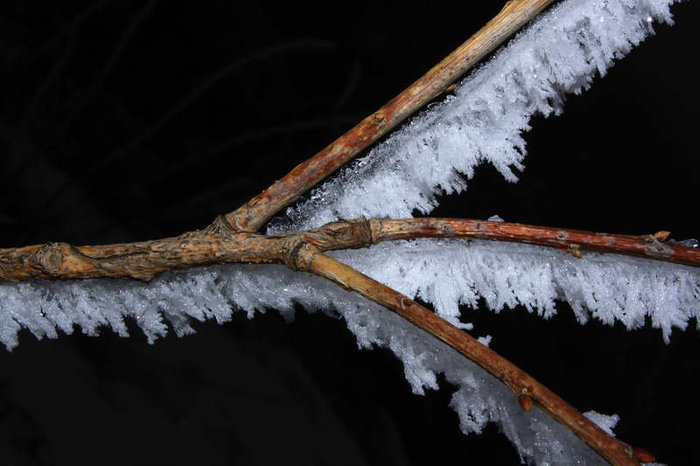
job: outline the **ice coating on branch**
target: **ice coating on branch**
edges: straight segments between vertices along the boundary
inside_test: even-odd
[[[476,308],[482,302],[496,312],[521,306],[546,318],[555,315],[557,300],[566,300],[582,324],[592,317],[610,325],[619,320],[629,329],[643,326],[648,318],[653,327],[660,329],[667,342],[674,328],[686,329],[689,319],[700,317],[700,269],[648,259],[586,252],[580,259],[557,249],[523,244],[473,240],[425,239],[383,243],[364,249],[334,251],[330,255],[411,298],[416,298],[431,304],[438,315],[457,326],[470,330],[472,326],[461,319],[460,305]],[[333,308],[336,304],[323,292],[317,293],[295,274],[282,274],[277,267],[231,265],[224,267],[211,267],[163,274],[148,284],[122,280],[42,281],[17,283],[0,281],[0,341],[10,349],[16,346],[18,329],[27,328],[37,337],[56,338],[59,330],[69,334],[78,325],[86,335],[96,335],[101,327],[111,327],[118,335],[127,336],[124,316],[134,319],[151,342],[168,331],[168,324],[180,335],[191,333],[189,319],[228,321],[234,309],[243,309],[251,318],[256,310],[275,309],[286,317],[292,317],[295,302],[309,309]]]
[[[619,415],[606,415],[593,411],[589,411],[582,414],[585,416],[596,424],[608,434],[614,437],[615,435],[612,429],[616,426],[619,421]]]
[[[165,273],[149,284],[132,281],[103,279],[65,282],[0,283],[0,339],[9,349],[17,345],[17,330],[27,328],[37,337],[56,338],[59,330],[69,334],[77,327],[90,336],[98,333],[101,327],[110,327],[121,336],[127,336],[124,317],[134,319],[151,342],[172,328],[178,335],[193,333],[189,321],[211,319],[225,323],[234,312],[244,312],[252,318],[257,310],[274,309],[291,319],[296,303],[307,309],[342,316],[362,347],[386,347],[404,363],[406,377],[415,393],[438,388],[437,374],[444,374],[447,381],[457,387],[450,404],[458,412],[463,432],[480,432],[488,422],[497,422],[524,459],[540,464],[600,464],[601,459],[563,427],[538,410],[524,411],[509,388],[463,357],[394,314],[323,279],[275,265],[227,265]],[[368,249],[337,251],[333,256],[411,297],[417,297],[432,304],[440,316],[459,325],[460,319],[459,303],[475,307],[481,297],[494,311],[521,305],[546,317],[556,313],[555,299],[565,296],[582,322],[593,316],[611,324],[617,318],[630,328],[643,325],[646,317],[668,337],[673,326],[685,328],[689,318],[700,315],[700,271],[694,268],[646,259],[588,253],[578,259],[563,251],[531,245],[461,240],[420,240],[378,244]],[[613,419],[593,415],[592,419],[604,428],[612,428]]]
[[[380,217],[404,218],[411,216],[414,209],[426,214],[437,205],[436,194],[462,192],[466,187],[465,178],[471,178],[477,164],[490,163],[509,181],[517,181],[516,171],[521,170],[526,150],[522,133],[530,129],[529,120],[536,115],[547,116],[561,112],[565,94],[580,92],[588,87],[596,75],[603,75],[610,66],[651,33],[653,19],[671,23],[669,6],[674,0],[567,0],[544,14],[485,65],[475,71],[458,86],[453,95],[414,118],[367,155],[312,192],[309,198],[288,209],[285,216],[276,219],[268,232],[275,233],[316,227],[339,218]]]
[[[505,242],[427,239],[423,240],[383,243],[364,250],[349,250],[332,253],[337,259],[407,295],[431,303],[440,316],[453,323],[460,322],[459,304],[477,308],[481,298],[488,308],[497,312],[521,305],[547,319],[557,313],[556,302],[560,300],[568,302],[580,323],[584,323],[592,317],[611,325],[617,320],[630,329],[640,328],[649,319],[653,327],[661,329],[664,340],[668,342],[673,328],[686,329],[689,319],[700,317],[700,269],[643,258],[584,252],[581,259],[559,249]]]
[[[37,337],[56,337],[59,330],[70,334],[76,325],[89,335],[96,335],[101,328],[109,326],[120,335],[127,336],[124,317],[134,319],[151,342],[170,328],[180,335],[191,333],[190,320],[214,319],[221,322],[229,320],[233,312],[246,312],[250,318],[259,310],[275,309],[288,318],[292,316],[294,305],[299,304],[311,311],[319,310],[333,316],[342,316],[348,327],[357,337],[358,346],[365,348],[378,347],[388,348],[403,362],[406,377],[414,392],[420,394],[426,389],[439,389],[437,374],[444,374],[447,381],[457,387],[450,404],[458,412],[463,432],[480,433],[488,422],[496,422],[515,445],[523,459],[541,464],[572,463],[599,464],[600,458],[566,429],[535,408],[530,413],[523,410],[510,390],[498,380],[445,345],[396,315],[354,293],[348,292],[326,280],[275,265],[227,265],[167,273],[148,284],[131,281],[106,279],[65,282],[0,283],[0,339],[10,348],[17,344],[17,329],[25,326]],[[367,259],[361,254],[356,257],[344,256],[351,262],[361,263]]]
[[[464,81],[451,97],[419,116],[360,161],[314,192],[309,200],[295,207],[270,231],[284,231],[320,225],[340,217],[379,216],[408,217],[415,208],[426,213],[435,206],[435,194],[462,191],[467,185],[459,173],[470,177],[476,164],[490,162],[509,180],[517,179],[511,169],[520,169],[526,148],[521,133],[529,129],[530,117],[560,112],[564,94],[584,90],[595,76],[652,32],[649,18],[670,22],[669,0],[568,0],[550,11],[490,62]],[[10,349],[18,344],[17,332],[24,327],[40,339],[79,329],[94,336],[105,326],[126,337],[124,318],[133,318],[151,342],[171,329],[180,335],[191,333],[190,319],[228,321],[233,312],[246,312],[250,318],[262,309],[274,309],[291,318],[295,304],[343,317],[361,347],[388,347],[404,364],[406,377],[415,393],[438,388],[437,373],[457,387],[451,401],[465,433],[481,431],[489,421],[498,423],[524,460],[541,464],[598,464],[604,461],[556,422],[535,408],[524,412],[510,390],[480,368],[395,315],[324,280],[277,266],[227,265],[164,274],[149,284],[119,280],[18,283],[0,282],[0,341]],[[700,276],[693,268],[642,259],[586,254],[579,260],[564,252],[532,246],[482,242],[427,240],[378,245],[368,250],[335,252],[336,257],[402,292],[431,303],[442,317],[467,329],[471,325],[461,322],[459,304],[475,306],[481,298],[494,311],[521,305],[546,317],[554,315],[556,299],[567,300],[582,323],[592,316],[610,324],[617,318],[630,329],[644,324],[647,316],[667,340],[673,327],[686,328],[688,320],[700,312]],[[587,413],[601,428],[612,429],[614,417]]]

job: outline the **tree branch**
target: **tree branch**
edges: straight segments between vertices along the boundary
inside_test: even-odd
[[[642,449],[634,449],[610,436],[568,404],[533,378],[496,353],[417,303],[388,287],[325,255],[321,251],[366,247],[377,242],[421,238],[473,238],[526,243],[569,250],[579,257],[581,249],[641,256],[668,261],[700,266],[700,253],[697,249],[663,243],[669,236],[668,232],[641,236],[617,235],[499,222],[458,219],[364,219],[334,222],[312,230],[275,236],[268,236],[234,230],[224,217],[218,217],[209,227],[172,238],[132,243],[77,247],[64,243],[53,243],[0,250],[0,279],[22,281],[41,279],[69,279],[107,277],[126,277],[147,281],[164,271],[200,265],[220,263],[282,263],[296,270],[307,271],[331,280],[388,308],[447,344],[501,380],[514,391],[524,409],[529,410],[532,402],[565,426],[614,465],[635,465],[651,456]]]
[[[469,39],[414,83],[382,107],[314,156],[297,166],[289,173],[235,211],[227,214],[225,219],[235,228],[242,231],[256,231],[278,212],[357,155],[424,105],[446,90],[456,79],[522,27],[555,0],[510,0],[497,15]]]
[[[396,220],[390,219],[370,220],[373,242],[423,238],[464,238],[524,243],[557,248],[571,252],[575,257],[581,257],[583,251],[591,251],[635,256],[700,267],[700,249],[667,242],[671,232],[663,231],[639,236],[591,232],[579,230],[537,226],[506,222],[459,219],[417,218]]]
[[[507,385],[519,399],[521,406],[529,411],[533,402],[550,416],[562,424],[612,464],[618,466],[639,465],[639,449],[635,449],[608,434],[570,405],[535,379],[501,356],[469,335],[409,298],[322,253],[316,246],[306,243],[298,250],[294,264],[296,268],[329,279],[345,288],[356,292],[396,313],[424,331],[442,341],[461,354],[474,362]]]
[[[205,229],[188,232],[176,237],[139,242],[92,246],[73,246],[66,243],[49,243],[16,248],[0,249],[0,279],[18,281],[45,279],[128,278],[149,281],[162,272],[196,266],[226,263],[291,263],[290,255],[301,244],[310,243],[323,251],[364,247],[385,241],[425,238],[464,238],[525,243],[567,250],[579,258],[585,250],[636,256],[700,267],[700,249],[662,242],[668,238],[668,232],[637,236],[608,234],[513,223],[462,219],[364,219],[334,222],[312,230],[272,236],[234,230],[222,216],[213,223]]]
[[[468,238],[518,242],[565,249],[580,254],[581,249],[641,256],[699,266],[700,252],[696,249],[661,242],[669,237],[667,232],[641,236],[614,235],[501,222],[457,219],[364,219],[334,222],[313,230],[276,236],[268,236],[234,230],[222,216],[208,227],[172,238],[141,242],[96,246],[74,246],[64,243],[53,243],[0,250],[0,279],[22,281],[41,279],[65,279],[111,277],[126,277],[147,281],[164,271],[200,265],[219,263],[279,263],[324,277],[360,294],[395,312],[423,330],[441,340],[501,380],[518,396],[523,409],[529,410],[532,402],[565,426],[614,465],[635,465],[651,456],[640,449],[634,449],[607,434],[567,403],[523,371],[487,347],[407,297],[325,255],[321,251],[366,247],[377,242],[421,238]]]

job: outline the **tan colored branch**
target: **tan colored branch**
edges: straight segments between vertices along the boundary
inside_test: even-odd
[[[643,236],[620,235],[501,222],[460,219],[364,219],[334,222],[312,230],[276,236],[266,236],[254,233],[236,231],[220,216],[212,225],[203,230],[191,232],[175,237],[142,242],[92,246],[74,246],[64,243],[49,243],[18,248],[0,249],[0,279],[18,281],[42,279],[79,279],[104,277],[131,278],[148,281],[164,271],[218,263],[289,263],[291,253],[303,243],[313,244],[322,251],[364,247],[384,241],[424,238],[462,238],[517,242],[564,249],[579,257],[586,250],[639,256],[700,267],[700,250],[664,242],[668,236],[667,232]]]
[[[209,227],[174,237],[140,242],[90,246],[75,246],[65,243],[49,243],[16,248],[0,249],[0,280],[27,281],[47,279],[130,278],[148,282],[159,274],[166,271],[210,264],[235,263],[287,263],[293,252],[302,243],[314,244],[326,250],[359,247],[369,244],[371,238],[367,220],[332,223],[318,229],[289,235],[269,236],[233,230],[223,217],[218,217]]]
[[[277,236],[268,236],[234,230],[222,216],[211,225],[203,230],[186,233],[177,237],[143,242],[95,246],[72,246],[62,242],[0,250],[0,279],[22,281],[38,279],[67,279],[109,277],[128,277],[147,281],[164,271],[200,265],[219,263],[283,263],[292,268],[320,275],[360,294],[392,310],[453,348],[501,380],[512,389],[523,409],[529,410],[533,401],[555,419],[563,424],[614,465],[635,465],[651,456],[642,449],[634,449],[608,435],[543,385],[502,357],[463,332],[405,296],[324,255],[321,251],[364,247],[383,241],[422,238],[470,238],[520,242],[565,249],[580,254],[581,249],[636,255],[700,266],[700,250],[662,243],[668,236],[668,232],[642,236],[616,235],[524,225],[511,223],[456,219],[364,219],[334,222],[313,230]]]
[[[510,0],[501,12],[464,43],[422,77],[382,107],[314,156],[297,166],[285,176],[235,211],[226,215],[226,220],[235,228],[242,231],[256,231],[278,212],[339,168],[423,106],[446,90],[456,79],[521,28],[554,0]]]
[[[501,356],[469,335],[409,298],[345,265],[325,255],[316,247],[310,244],[306,244],[297,251],[295,262],[297,268],[328,279],[348,289],[359,293],[396,313],[424,331],[442,341],[499,379],[509,387],[518,398],[523,409],[529,410],[533,402],[550,416],[562,424],[612,464],[618,466],[639,465],[639,459],[635,449],[608,434],[570,405],[535,379]]]

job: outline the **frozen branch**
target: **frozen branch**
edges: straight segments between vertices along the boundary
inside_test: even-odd
[[[583,251],[592,251],[644,257],[664,261],[700,267],[700,249],[667,242],[671,232],[664,231],[643,235],[627,235],[591,232],[571,229],[537,226],[506,222],[457,219],[419,218],[395,220],[391,219],[371,220],[372,228],[372,237],[375,242],[405,239],[428,238],[464,238],[524,243],[557,248],[571,252],[575,257],[580,257]]]
[[[235,211],[226,215],[226,220],[237,229],[244,231],[255,231],[267,223],[274,215],[324,179],[433,99],[441,94],[457,79],[480,60],[495,49],[550,4],[554,0],[510,0],[497,15],[469,39],[414,83],[382,107],[314,156],[297,166],[289,173]]]
[[[379,242],[423,238],[458,238],[490,240],[532,244],[566,250],[579,257],[584,250],[635,256],[700,267],[700,249],[663,242],[668,238],[668,232],[637,236],[602,233],[501,222],[461,219],[364,219],[334,222],[312,230],[272,236],[234,230],[221,216],[214,223],[205,229],[186,233],[176,237],[139,242],[92,246],[73,246],[66,243],[49,243],[16,248],[0,249],[0,280],[26,281],[46,279],[129,278],[147,281],[166,271],[211,264],[234,263],[289,263],[292,251],[304,243],[314,244],[323,251],[365,247]]]
[[[310,244],[306,244],[297,251],[294,265],[297,269],[310,272],[330,280],[345,288],[356,292],[396,313],[427,333],[445,343],[467,358],[471,360],[507,385],[519,399],[522,408],[529,411],[534,403],[550,416],[561,423],[613,465],[638,465],[640,459],[636,453],[643,450],[635,449],[608,434],[597,425],[535,379],[501,356],[466,333],[400,293],[323,254],[318,248]]]
[[[210,227],[175,237],[142,242],[94,246],[74,246],[64,243],[53,243],[0,250],[0,280],[20,281],[110,278],[129,278],[147,282],[164,272],[203,265],[237,263],[283,264],[292,269],[309,272],[332,281],[385,307],[449,346],[503,382],[513,393],[523,410],[529,411],[533,404],[566,427],[613,465],[635,465],[653,459],[646,451],[633,448],[614,438],[533,378],[447,320],[391,288],[326,255],[324,251],[366,247],[380,242],[424,238],[457,238],[525,243],[566,250],[578,258],[585,251],[620,254],[700,267],[700,250],[667,243],[668,232],[637,236],[599,233],[489,221],[452,219],[358,220],[332,222],[318,228],[271,236],[254,233],[274,215],[396,126],[421,107],[445,91],[462,74],[554,0],[514,0],[508,2],[500,13],[471,38],[407,89],[315,156],[293,169],[290,173],[236,211],[220,217]],[[546,87],[527,85],[527,89],[539,89],[541,95],[530,105],[530,99],[509,99],[514,106],[512,128],[494,135],[501,140],[506,155],[516,153],[517,157],[510,162],[507,156],[497,161],[499,168],[509,172],[509,165],[519,166],[524,146],[519,135],[530,116],[539,113],[547,115],[557,109],[562,96]],[[586,86],[595,70],[602,74],[613,58],[627,51],[651,30],[632,21],[634,28],[613,36],[593,59],[585,54],[581,71],[561,73],[567,92]],[[440,175],[427,184],[431,190],[440,185],[447,192],[462,189],[461,184],[449,180],[459,171],[467,173],[475,159],[462,166],[446,164]],[[60,322],[38,307],[27,312],[26,322],[48,322],[47,335],[56,325],[71,329],[74,322],[67,318]],[[537,60],[524,68],[515,65],[507,75],[514,79],[532,74],[533,83],[543,79],[553,88],[559,89],[560,82],[537,76]],[[4,341],[13,341],[20,325],[30,328],[19,316],[9,314],[7,329],[2,329]],[[165,330],[156,310],[153,320],[143,324],[154,336]],[[577,32],[566,46],[585,51]],[[489,136],[494,130],[487,120],[474,119],[476,127],[487,127]],[[416,202],[431,203],[431,191],[427,190]],[[656,15],[662,17],[668,2],[663,0]],[[434,151],[422,138],[421,150]],[[640,11],[633,8],[628,16],[635,19]],[[170,317],[185,322],[187,317],[174,314]],[[384,212],[372,214],[357,213],[353,215],[382,216]],[[119,329],[119,318],[108,323]],[[480,103],[466,112],[480,111]],[[376,183],[396,189],[393,183]],[[179,327],[183,333],[189,328],[185,323]],[[17,296],[24,297],[20,283]],[[469,120],[458,115],[455,121]],[[373,196],[383,202],[386,196]]]

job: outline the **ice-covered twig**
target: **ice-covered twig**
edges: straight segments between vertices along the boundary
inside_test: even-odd
[[[672,23],[670,6],[675,0],[565,0],[541,14],[488,62],[473,72],[457,86],[453,93],[416,116],[358,160],[344,168],[274,220],[267,228],[268,233],[296,231],[317,227],[340,218],[377,217],[406,218],[418,211],[425,216],[438,205],[439,196],[459,193],[465,190],[478,165],[489,163],[509,181],[517,181],[517,173],[523,170],[527,147],[524,134],[531,129],[531,118],[561,114],[567,95],[581,93],[618,60],[653,33],[655,24]]]
[[[369,116],[317,154],[296,167],[292,171],[235,211],[225,216],[233,227],[242,231],[256,231],[278,212],[353,158],[426,104],[446,90],[453,82],[527,23],[555,0],[510,0],[498,14],[475,34],[423,76],[378,110]]]
[[[469,335],[409,298],[359,272],[352,268],[325,255],[316,247],[310,244],[305,244],[298,251],[295,257],[295,268],[307,271],[330,280],[347,289],[354,291],[391,310],[434,337],[444,342],[461,354],[474,362],[507,385],[519,399],[521,406],[529,411],[533,402],[549,415],[561,423],[613,465],[639,465],[641,460],[635,452],[645,450],[635,449],[607,433],[596,424],[532,377],[498,354]]]

